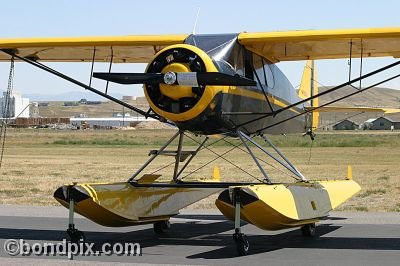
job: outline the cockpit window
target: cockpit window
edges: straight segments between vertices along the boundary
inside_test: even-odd
[[[264,64],[264,70],[266,78],[266,80],[268,87],[273,88],[274,88],[274,76],[272,72],[270,64],[266,63],[268,64]]]
[[[238,50],[237,53],[233,53],[232,58],[233,59],[232,61],[235,67],[235,70],[238,75],[243,76],[244,76],[244,60],[243,53],[244,49],[241,46],[237,45],[235,49]]]
[[[207,53],[208,54],[210,54],[223,49],[225,44],[231,43],[234,42],[236,43],[237,37],[238,34],[220,34],[216,35],[208,34],[194,34],[196,35],[191,35],[186,39],[184,43],[192,45],[197,47],[201,49]]]
[[[221,72],[233,75],[243,71],[243,63],[242,58],[239,58],[238,55],[240,53],[241,47],[237,42],[237,34],[222,34],[220,35],[192,35],[188,37],[185,41],[186,45],[187,44],[193,45],[201,49],[209,55],[213,60],[217,67]]]
[[[256,73],[255,78],[256,81],[261,83],[262,85],[266,85],[266,79],[264,69],[264,62],[263,58],[255,54],[253,54],[253,66]]]
[[[228,71],[224,73],[228,73],[234,75],[236,74],[244,76],[243,50],[243,49],[235,42],[228,46],[229,45],[226,46],[224,50],[219,53],[211,53],[210,55],[220,70],[221,70]],[[227,53],[228,48],[229,46],[229,53]],[[225,56],[220,56],[223,54]]]

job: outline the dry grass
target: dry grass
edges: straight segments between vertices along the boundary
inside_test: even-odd
[[[145,161],[149,150],[157,148],[173,134],[173,130],[94,131],[63,131],[16,129],[9,130],[3,164],[0,174],[0,204],[51,205],[57,204],[51,195],[60,185],[74,181],[82,182],[125,181]],[[400,211],[400,163],[400,134],[396,133],[380,135],[352,134],[341,135],[329,133],[319,135],[310,156],[310,143],[308,139],[296,136],[274,136],[272,140],[280,145],[282,150],[308,179],[342,179],[346,177],[348,163],[352,165],[354,178],[363,188],[359,194],[342,206],[340,210],[367,211]],[[209,164],[185,179],[202,179],[211,178],[213,166],[220,166],[223,181],[251,181],[255,180],[244,171],[261,179],[258,169],[248,155],[239,148],[227,154],[226,158],[241,167],[243,171],[220,159]],[[216,156],[211,152],[204,150],[195,159],[186,173],[197,169]],[[269,174],[277,182],[294,180],[289,176],[276,169],[277,165],[268,160],[273,166],[265,165]],[[172,157],[160,157],[151,165],[146,173],[149,173],[172,162]],[[221,141],[211,149],[218,154],[223,153],[231,149],[230,145]],[[213,208],[214,196],[194,204],[195,208]],[[160,172],[166,181],[172,176],[172,165]],[[195,142],[185,141],[186,149],[193,150]],[[219,140],[216,138],[210,138],[210,143]],[[266,160],[260,152],[256,154]]]

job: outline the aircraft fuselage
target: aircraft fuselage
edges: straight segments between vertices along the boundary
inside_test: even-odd
[[[181,129],[204,135],[219,134],[232,134],[239,129],[247,134],[258,133],[261,129],[302,112],[302,107],[291,108],[274,116],[270,115],[265,117],[266,114],[287,106],[300,100],[295,89],[277,66],[266,59],[246,49],[237,42],[237,35],[231,34],[224,34],[220,35],[192,35],[186,39],[185,44],[175,46],[157,55],[147,68],[147,72],[153,72],[180,71],[184,70],[196,72],[219,72],[232,75],[239,75],[257,82],[257,86],[200,86],[196,88],[190,88],[182,86],[173,88],[160,86],[145,86],[146,95],[153,110],[160,115],[174,122]],[[304,116],[299,117],[272,127],[266,130],[265,133],[273,134],[294,133],[305,132],[306,120]],[[262,116],[263,118],[250,123],[245,123]]]

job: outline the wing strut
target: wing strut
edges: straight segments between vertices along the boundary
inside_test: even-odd
[[[351,81],[352,65],[352,54],[353,46],[353,42],[354,41],[350,40],[350,44],[349,59],[349,63],[348,61],[349,68],[348,81]]]
[[[87,86],[91,87],[92,82],[92,78],[94,69],[94,65],[96,53],[96,49],[94,46],[92,59],[91,70],[90,74],[89,85]]]
[[[110,62],[109,66],[108,73],[111,73],[112,66],[113,62],[114,52],[113,53],[113,48],[111,45],[111,55]],[[107,81],[106,84],[105,92],[107,95],[109,85],[109,81]],[[93,73],[92,74],[93,76]]]
[[[348,78],[349,82],[351,81],[352,67],[352,61],[353,57],[352,56],[353,44],[353,40],[350,41],[349,61],[348,63],[349,67],[349,73]],[[359,75],[361,78],[363,71],[363,58],[364,54],[363,41],[361,38],[360,43],[360,66]],[[362,79],[360,79],[359,82],[359,86],[358,88],[351,84],[349,84],[351,87],[357,90],[360,90],[362,85]]]

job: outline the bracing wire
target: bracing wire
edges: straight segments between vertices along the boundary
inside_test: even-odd
[[[217,159],[221,158],[236,168],[240,170],[246,174],[259,181],[260,182],[262,182],[262,180],[261,180],[250,173],[238,165],[229,160],[224,157],[222,157],[226,154],[221,155],[212,150],[207,146],[205,148],[217,156],[215,159],[204,165],[193,172],[182,177],[182,179],[199,170]],[[193,141],[197,142],[197,141],[186,134],[185,134],[187,137]],[[234,149],[238,148],[240,149],[238,145],[237,147],[235,144]],[[241,145],[240,143],[239,145]],[[230,149],[229,151],[231,151]]]
[[[215,144],[227,138],[229,136],[224,136],[224,137],[217,140],[208,144],[209,145],[206,145],[199,150],[199,152],[205,149],[210,146]],[[158,168],[152,172],[150,173],[153,174],[154,174],[175,164],[175,161],[174,161],[170,163],[159,168]]]

